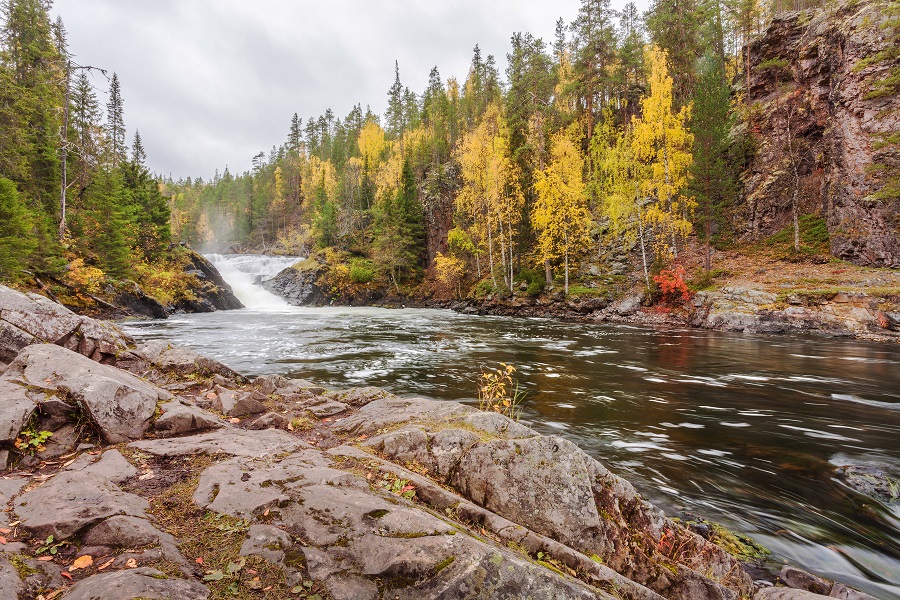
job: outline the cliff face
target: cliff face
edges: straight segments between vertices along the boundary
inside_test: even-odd
[[[876,163],[887,163],[891,169],[900,169],[900,156],[873,148],[879,133],[900,129],[900,97],[864,99],[871,82],[886,71],[884,64],[861,68],[860,61],[881,51],[888,42],[880,26],[884,19],[879,2],[843,2],[826,10],[789,12],[774,19],[765,35],[749,47],[751,65],[748,92],[749,119],[747,125],[756,150],[744,177],[745,201],[738,217],[746,235],[755,238],[771,235],[791,222],[792,204],[796,192],[801,214],[818,214],[827,221],[833,255],[863,265],[900,267],[900,200],[873,200],[872,195],[879,187],[870,167]]]

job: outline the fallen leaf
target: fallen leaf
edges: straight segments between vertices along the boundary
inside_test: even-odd
[[[325,418],[321,420],[324,422],[329,422],[333,420],[330,418]]]
[[[115,558],[111,558],[96,569],[99,571],[101,571],[107,568],[111,565],[112,565],[115,560]]]
[[[217,394],[214,392],[210,392],[206,394],[206,398],[211,400],[216,398]]]
[[[64,571],[60,572],[60,575],[70,580],[74,580],[73,579],[72,575]]]
[[[44,561],[44,562],[48,561],[52,561],[54,557],[52,556],[43,556],[36,559],[39,561]]]
[[[0,527],[0,533],[5,534],[3,535],[11,533],[12,529],[4,527]]]
[[[133,557],[126,562],[126,567],[129,568],[136,568],[137,566],[137,562]]]
[[[254,575],[258,574],[258,571],[254,569],[247,569],[246,573],[247,572],[249,574]]]
[[[7,540],[6,537],[2,536],[0,536],[0,545],[5,545],[7,544]]]
[[[262,589],[263,585],[259,577],[254,577],[252,580],[244,582],[245,587],[252,590],[258,590]]]
[[[202,557],[198,557],[195,562],[202,565],[203,563],[203,559]]]
[[[240,419],[235,417],[236,418],[233,418],[229,419],[229,422],[233,424],[237,424],[241,422]]]
[[[271,590],[273,586],[269,585],[271,586],[264,587],[262,591],[267,591]]]
[[[89,567],[94,563],[92,555],[83,555],[75,559],[75,560],[69,568],[68,570],[71,572]]]
[[[139,476],[138,479],[143,481],[144,480],[148,480],[154,478],[154,472],[151,470],[142,475]]]
[[[76,459],[70,459],[62,465],[64,469],[66,467],[67,467],[73,463],[74,463]]]
[[[269,515],[270,511],[269,509],[266,509],[263,516],[265,517]]]

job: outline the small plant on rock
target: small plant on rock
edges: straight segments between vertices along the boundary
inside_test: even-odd
[[[47,431],[38,431],[26,428],[19,433],[14,443],[15,446],[20,452],[34,455],[37,452],[41,452],[46,449],[44,445],[51,437],[53,432]]]
[[[499,413],[518,421],[521,411],[521,403],[526,393],[519,390],[519,383],[513,376],[516,370],[514,366],[500,362],[501,368],[492,370],[483,370],[479,382],[479,407],[482,411]]]

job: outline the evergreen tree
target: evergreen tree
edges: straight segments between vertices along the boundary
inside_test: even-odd
[[[107,127],[106,132],[108,140],[108,161],[114,168],[127,160],[126,151],[124,117],[124,109],[119,80],[116,73],[113,74],[110,84],[108,101],[106,105],[107,111]]]
[[[694,65],[703,53],[701,30],[701,14],[696,0],[654,0],[645,18],[647,29],[652,43],[668,53],[671,76],[673,80],[673,100],[676,107],[684,106],[692,96],[697,77]]]
[[[302,144],[302,120],[298,117],[297,113],[294,113],[291,122],[288,138],[288,150],[296,155],[300,155]]]
[[[385,128],[388,134],[394,139],[402,139],[405,128],[404,116],[405,116],[403,91],[405,91],[401,83],[399,73],[399,63],[395,60],[395,79],[388,92],[388,104],[385,117],[386,121]]]
[[[730,100],[730,87],[726,81],[724,67],[715,53],[708,52],[702,62],[691,114],[691,130],[694,136],[691,189],[697,200],[702,220],[701,227],[702,239],[705,245],[705,266],[708,271],[711,267],[711,239],[720,226],[722,208],[735,192],[736,181],[735,174],[729,163],[728,151],[731,123],[729,118]]]
[[[26,267],[29,259],[36,246],[32,228],[32,217],[26,205],[21,198],[14,183],[8,179],[0,177],[0,281],[16,281],[22,277],[22,272]]]
[[[615,30],[612,22],[613,14],[608,0],[582,0],[578,15],[570,27],[573,33],[574,55],[573,65],[577,83],[576,87],[586,121],[586,136],[588,140],[592,137],[595,117],[609,98],[609,88],[608,71],[615,60]]]

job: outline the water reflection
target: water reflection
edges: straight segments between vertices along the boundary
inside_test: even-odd
[[[646,497],[668,509],[684,507],[752,535],[784,557],[824,575],[859,586],[878,597],[900,599],[900,514],[847,489],[833,478],[834,463],[899,463],[900,455],[900,348],[860,342],[568,324],[544,320],[465,316],[446,311],[355,308],[286,308],[276,311],[248,310],[179,317],[170,321],[129,325],[132,334],[191,346],[247,374],[271,372],[314,379],[330,386],[378,385],[397,393],[472,402],[480,367],[504,362],[516,365],[523,388],[529,391],[522,419],[544,433],[566,436],[634,484]]]

